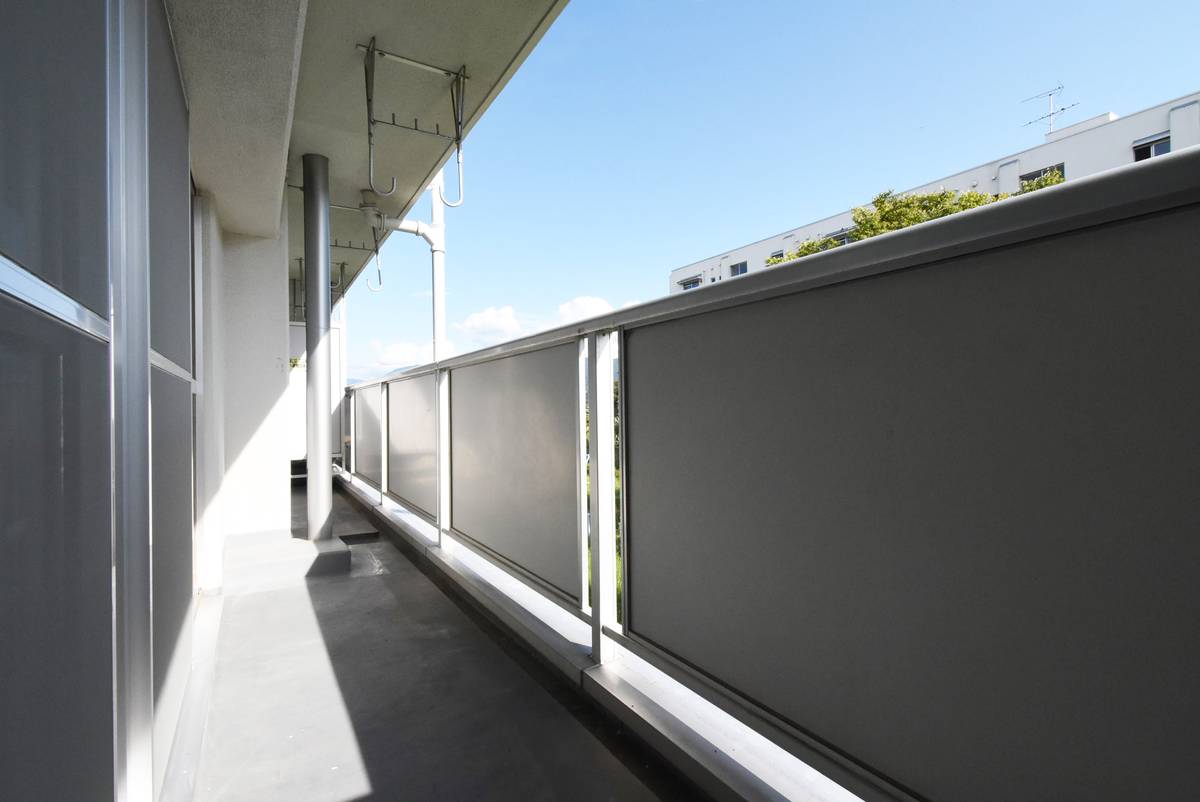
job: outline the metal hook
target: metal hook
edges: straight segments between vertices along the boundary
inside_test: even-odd
[[[453,208],[461,206],[464,200],[464,184],[462,146],[463,130],[463,121],[465,106],[465,64],[455,76],[450,92],[455,129],[455,142],[458,178],[458,198],[453,202],[447,199],[444,192],[444,186],[439,188],[439,193],[442,203]]]
[[[377,275],[377,286],[372,286],[370,282],[369,276],[365,279],[365,283],[370,292],[377,293],[383,290],[383,283],[382,276],[378,252],[375,255],[375,260]]]
[[[397,185],[395,177],[391,177],[391,188],[385,192],[379,190],[376,186],[374,180],[375,161],[374,152],[374,132],[375,120],[373,110],[373,95],[375,60],[376,56],[375,39],[373,36],[368,44],[364,62],[365,90],[366,97],[368,132],[369,170],[369,184],[372,191],[383,198],[395,193]]]
[[[383,288],[383,283],[380,258],[379,253],[379,238],[376,228],[372,225],[372,233],[374,244],[374,257],[377,275],[377,286],[371,287],[369,276],[364,280],[367,287],[371,292],[376,293],[380,292]]]

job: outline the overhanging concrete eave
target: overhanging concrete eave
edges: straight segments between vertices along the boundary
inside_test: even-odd
[[[278,233],[293,118],[307,8],[307,0],[259,0],[251,5],[231,0],[165,0],[189,104],[191,168],[196,187],[212,197],[223,229],[232,233],[273,238]]]

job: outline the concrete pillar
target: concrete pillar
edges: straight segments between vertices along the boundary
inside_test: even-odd
[[[304,193],[304,258],[306,306],[307,394],[306,410],[307,530],[309,540],[329,540],[332,535],[332,473],[330,453],[330,371],[331,357],[330,334],[330,248],[328,158],[317,154],[304,154],[303,159]]]

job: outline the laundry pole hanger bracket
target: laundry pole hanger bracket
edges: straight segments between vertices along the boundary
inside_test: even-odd
[[[381,239],[380,231],[374,226],[372,226],[373,248],[373,256],[375,264],[377,281],[376,285],[372,287],[369,276],[365,280],[366,285],[369,290],[374,293],[380,292],[383,288],[382,268],[379,251]]]
[[[421,128],[417,118],[413,118],[412,125],[407,124],[403,121],[398,121],[396,115],[392,114],[389,119],[381,119],[377,118],[373,122],[377,124],[381,124],[413,132],[437,137],[447,141],[454,141],[454,137],[445,134],[440,131],[440,126],[435,126],[434,130],[430,130]]]
[[[452,202],[442,197],[447,206],[460,206],[463,198],[462,149],[465,109],[465,93],[466,83],[470,78],[465,64],[455,70],[431,64],[377,48],[373,36],[367,44],[357,43],[355,48],[364,51],[364,69],[368,132],[368,177],[371,191],[381,197],[388,197],[396,192],[396,181],[393,176],[388,192],[380,191],[375,185],[374,151],[374,137],[375,125],[382,124],[408,131],[435,137],[454,143],[457,155],[458,169],[459,199]],[[453,135],[441,133],[440,124],[435,124],[432,130],[421,126],[418,118],[413,118],[411,127],[405,120],[398,120],[395,113],[390,114],[390,119],[375,117],[374,106],[375,63],[379,59],[417,69],[452,79],[449,89],[454,129]]]
[[[375,182],[374,130],[376,124],[373,101],[374,93],[375,61],[375,41],[373,36],[369,44],[364,60],[365,94],[366,98],[368,141],[368,177],[371,190],[376,194],[382,197],[393,195],[397,186],[395,177],[391,177],[391,188],[385,192],[377,188]]]
[[[454,140],[456,152],[458,183],[458,200],[452,201],[446,198],[443,185],[439,185],[438,191],[441,201],[449,207],[460,207],[465,199],[464,190],[463,161],[462,149],[464,112],[465,108],[465,86],[466,76],[465,64],[455,77],[450,89],[450,96],[455,129]]]
[[[470,78],[466,71],[465,66],[457,70],[451,69],[430,64],[374,47],[375,38],[373,36],[368,44],[357,43],[356,48],[374,54],[377,58],[417,68],[449,78],[454,78],[461,76],[465,80]]]

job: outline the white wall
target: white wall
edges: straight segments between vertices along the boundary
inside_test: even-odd
[[[1044,144],[907,190],[911,192],[929,192],[945,188],[959,191],[974,190],[987,193],[1014,192],[1019,190],[1019,175],[1063,163],[1068,181],[1133,162],[1133,143],[1160,134],[1170,134],[1173,150],[1200,144],[1200,92],[1122,117],[1101,115],[1046,135]],[[762,269],[773,252],[793,250],[803,240],[821,238],[852,225],[851,212],[847,211],[673,270],[669,279],[669,293],[682,292],[680,281],[699,276],[704,286],[728,279],[730,265],[746,260],[749,273]],[[880,183],[880,191],[888,187],[885,176]]]
[[[221,514],[226,535],[290,529],[290,471],[285,397],[288,381],[288,325],[287,218],[281,214],[280,232],[274,239],[224,234],[221,308],[218,318],[224,343],[221,380],[223,384],[225,473],[220,492]]]
[[[1195,99],[1190,102],[1182,103],[1171,108],[1169,116],[1169,122],[1173,150],[1200,144],[1200,99]]]

